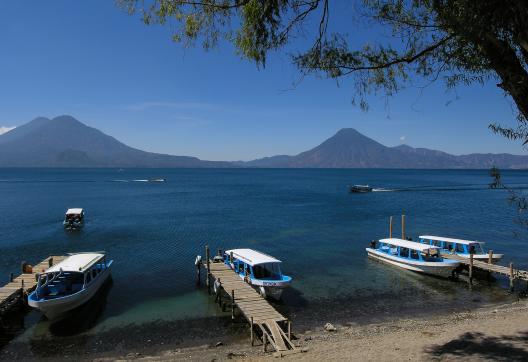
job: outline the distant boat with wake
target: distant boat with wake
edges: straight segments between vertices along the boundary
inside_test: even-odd
[[[354,185],[350,186],[350,193],[365,193],[372,192],[373,190],[373,188],[368,185]]]

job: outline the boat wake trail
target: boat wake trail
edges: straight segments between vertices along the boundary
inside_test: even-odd
[[[372,191],[375,192],[427,192],[431,191],[435,192],[446,191],[468,191],[489,190],[493,190],[486,184],[478,184],[474,185],[460,185],[438,186],[416,186],[410,187],[389,189],[381,188],[373,188]],[[520,190],[528,190],[528,185],[524,184],[524,185],[513,186],[509,189]]]

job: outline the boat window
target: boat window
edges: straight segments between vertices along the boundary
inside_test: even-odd
[[[238,273],[243,273],[244,269],[244,265],[243,263],[239,263],[238,266]]]
[[[411,259],[417,259],[415,260],[419,259],[419,254],[417,250],[411,249],[411,253],[410,255]]]
[[[472,252],[475,254],[484,254],[481,244],[477,243],[473,244],[471,244],[469,245],[470,251],[472,248]]]
[[[456,249],[455,247],[456,252],[461,253],[465,253],[466,251],[464,249],[464,245],[462,244],[456,244]]]
[[[433,240],[431,245],[441,247],[442,245],[442,241],[437,240]]]
[[[454,250],[453,245],[452,243],[446,242],[445,241],[443,248],[445,250],[452,251]]]
[[[91,275],[92,274],[88,273],[86,275],[86,284],[90,283],[91,281]]]
[[[409,257],[409,250],[408,248],[400,247],[400,257],[407,257],[405,258]]]
[[[261,264],[253,266],[253,271],[255,279],[271,279],[278,280],[282,278],[279,263],[264,263],[266,264]]]

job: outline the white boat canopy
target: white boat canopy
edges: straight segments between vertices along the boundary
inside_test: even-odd
[[[380,239],[379,242],[382,243],[389,244],[389,245],[402,247],[415,250],[422,252],[429,251],[427,250],[441,249],[440,247],[434,246],[429,245],[412,241],[405,240],[396,238],[389,238],[385,239]]]
[[[250,249],[234,249],[230,250],[226,250],[225,252],[228,256],[232,251],[233,257],[243,261],[248,264],[252,266],[260,264],[269,263],[280,263],[281,261],[273,257],[263,253]]]
[[[431,240],[448,242],[466,245],[475,244],[484,244],[484,242],[474,241],[459,239],[449,238],[445,237],[431,236],[426,235],[424,236],[419,236],[420,240],[421,239]]]
[[[90,267],[96,263],[105,256],[105,254],[97,253],[82,253],[78,254],[74,254],[66,258],[66,259],[59,263],[46,270],[46,273],[53,272],[63,271],[76,272],[82,272]]]
[[[81,208],[71,208],[66,211],[66,215],[78,215],[83,213],[83,209]]]

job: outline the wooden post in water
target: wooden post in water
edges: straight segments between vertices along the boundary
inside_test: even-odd
[[[231,315],[233,321],[235,318],[235,301],[234,290],[231,290],[231,297],[232,301],[231,306],[232,306],[231,311]]]
[[[207,244],[205,247],[205,253],[207,269],[206,280],[206,284],[208,291],[209,295],[210,293],[210,254],[209,247]]]
[[[405,216],[403,213],[401,217],[402,231],[402,239],[405,240]]]
[[[255,345],[254,344],[254,333],[253,329],[254,325],[253,321],[253,317],[251,317],[250,325],[251,329],[251,346]]]
[[[216,293],[216,299],[218,300],[220,307],[222,304],[221,287],[221,278],[219,278],[217,279],[218,285]]]
[[[197,276],[196,285],[198,285],[198,287],[201,283],[201,261],[196,264],[196,272]]]
[[[220,249],[217,250],[217,255],[220,256],[222,256],[222,250]]]
[[[390,216],[389,227],[389,238],[392,238],[392,228],[393,220],[393,216]]]
[[[291,340],[291,321],[289,320],[287,320],[287,327],[288,339]]]
[[[21,280],[21,286],[23,290],[25,286],[24,279]]]
[[[473,268],[474,260],[473,253],[470,253],[470,257],[469,274],[469,283],[472,284],[473,274]]]
[[[510,290],[512,293],[514,290],[514,278],[513,263],[510,263],[509,266],[510,271],[509,269],[510,274],[509,278]]]
[[[493,250],[489,250],[488,253],[488,264],[492,264],[493,262]]]
[[[263,344],[264,352],[267,352],[267,334],[268,333],[264,332],[263,337]]]

